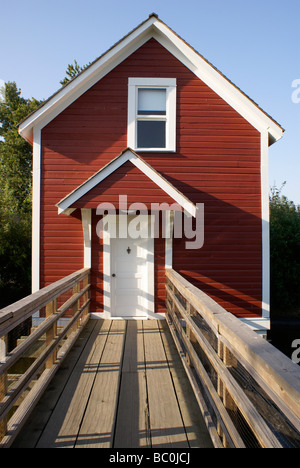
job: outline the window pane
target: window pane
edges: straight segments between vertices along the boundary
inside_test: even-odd
[[[154,115],[166,115],[166,89],[151,89],[147,88],[145,89],[138,89],[138,114],[141,115],[151,114]]]
[[[166,121],[137,121],[137,144],[138,148],[165,148],[166,144],[166,140],[165,136],[166,130]]]

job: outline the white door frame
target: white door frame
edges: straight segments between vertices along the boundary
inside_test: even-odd
[[[119,216],[112,214],[114,215],[106,215],[108,230],[103,232],[103,293],[104,313],[91,313],[92,318],[117,319],[131,319],[136,317],[118,317],[113,315],[112,304],[112,279],[111,258],[112,253],[111,250],[111,238],[115,235]],[[153,241],[153,251],[149,258],[147,267],[148,271],[148,288],[145,292],[148,298],[148,313],[143,317],[138,317],[135,319],[161,319],[166,318],[164,314],[155,313],[155,299],[154,276],[154,238]],[[143,215],[147,216],[151,224],[151,232],[154,232],[154,228],[155,216],[151,215]],[[129,217],[122,215],[122,219],[124,220]]]

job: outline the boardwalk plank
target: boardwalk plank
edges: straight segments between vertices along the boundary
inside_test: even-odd
[[[59,447],[66,448],[76,447],[81,448],[105,447],[110,448],[136,448],[140,447],[169,448],[206,447],[208,435],[207,431],[202,434],[203,426],[196,415],[200,412],[195,406],[189,383],[167,326],[162,322],[154,320],[131,321],[113,320],[91,320],[51,384],[15,443],[16,448],[28,447],[49,448]],[[62,380],[65,372],[66,380]]]
[[[107,340],[107,334],[111,325],[110,321],[99,322],[95,328],[90,340],[92,344],[81,356],[77,366],[67,384],[63,395],[52,414],[50,419],[36,448],[73,448],[75,444],[80,426],[94,381],[100,359]]]
[[[90,320],[87,324],[70,352],[62,365],[56,374],[53,380],[48,387],[39,403],[37,405],[33,413],[29,418],[23,430],[16,439],[13,445],[13,448],[35,448],[48,423],[51,419],[51,416],[56,407],[70,377],[82,359],[86,359],[82,355],[87,353],[89,349],[88,344],[92,335],[92,341],[94,336],[95,326],[99,327],[102,323]]]
[[[143,327],[142,321],[129,321],[127,331],[122,372],[122,376],[118,409],[114,448],[126,448],[151,447],[149,425],[145,364],[144,356]]]
[[[100,362],[95,380],[76,443],[76,448],[108,448],[112,447],[119,390],[119,386],[126,329],[127,322],[122,320],[114,320],[112,324]]]
[[[160,321],[159,325],[164,346],[177,398],[185,428],[190,447],[193,448],[213,448],[211,440],[208,434],[206,425],[197,402],[193,391],[181,361],[175,344],[169,331],[168,325],[166,321]]]
[[[168,364],[161,337],[158,323],[154,320],[144,321],[144,334],[147,382],[149,405],[150,428],[152,444],[152,448],[188,448],[189,446],[184,426],[179,409]]]

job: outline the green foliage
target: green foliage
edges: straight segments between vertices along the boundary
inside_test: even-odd
[[[15,82],[7,82],[0,92],[0,308],[30,293],[31,273],[31,208],[32,174],[32,147],[18,134],[18,124],[38,107],[42,103],[35,99],[24,99]],[[80,67],[75,59],[74,64],[68,65],[65,78],[59,83],[65,85],[88,66]]]
[[[6,305],[6,297],[11,296],[12,291],[19,296],[30,292],[30,275],[31,237],[31,222],[32,148],[18,133],[17,124],[39,106],[40,102],[35,99],[24,99],[15,82],[7,82],[2,90],[2,98],[0,102],[0,233],[0,307]]]
[[[63,80],[60,81],[60,84],[65,85],[79,74],[91,64],[88,64],[82,67],[78,64],[76,60],[74,60],[74,64],[69,64],[66,71],[66,75]]]
[[[282,186],[280,190],[273,186],[270,196],[270,250],[271,278],[271,310],[277,313],[281,313],[286,314],[300,307],[300,207],[296,205],[281,194]]]

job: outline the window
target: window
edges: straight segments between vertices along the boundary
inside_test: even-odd
[[[176,141],[176,79],[148,78],[129,78],[128,108],[128,146],[135,150],[168,151],[175,151]]]

